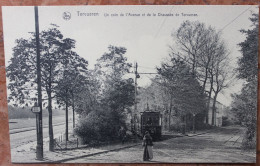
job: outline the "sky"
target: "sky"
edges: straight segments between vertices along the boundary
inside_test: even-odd
[[[128,49],[125,55],[130,63],[138,62],[138,72],[143,72],[156,73],[155,66],[160,66],[161,62],[165,61],[169,54],[169,46],[173,44],[174,39],[170,36],[178,29],[182,22],[186,20],[203,22],[208,26],[214,27],[217,31],[221,31],[224,40],[229,51],[232,62],[231,66],[235,67],[237,59],[241,56],[240,49],[237,44],[245,40],[245,36],[238,31],[241,29],[249,29],[251,24],[248,18],[250,17],[252,12],[258,13],[258,6],[239,5],[229,6],[201,6],[198,5],[194,6],[51,6],[39,7],[39,27],[40,31],[49,29],[52,23],[58,25],[60,30],[65,37],[75,39],[76,43],[75,51],[89,62],[89,68],[92,70],[97,59],[108,50],[108,45],[120,46]],[[6,67],[12,55],[12,49],[15,45],[15,40],[21,38],[30,38],[29,32],[35,32],[34,11],[34,7],[28,6],[26,7],[3,7],[4,45],[5,53]],[[219,95],[218,101],[229,106],[232,100],[230,96],[231,93],[239,93],[243,81],[239,81]],[[150,85],[150,80],[154,75],[147,74],[138,79],[138,85],[144,87]],[[64,19],[64,13],[69,14],[69,19]],[[171,16],[162,16],[168,14]]]

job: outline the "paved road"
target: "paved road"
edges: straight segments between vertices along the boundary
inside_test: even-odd
[[[240,147],[242,140],[243,129],[236,127],[229,127],[216,130],[215,132],[211,132],[206,134],[199,135],[191,137],[183,137],[171,138],[170,136],[165,141],[155,142],[154,149],[154,158],[150,163],[162,163],[160,162],[168,163],[166,162],[175,163],[187,163],[191,162],[202,163],[213,163],[217,162],[226,163],[234,162],[238,163],[251,162],[255,162],[255,152],[246,152],[241,150]],[[142,163],[142,149],[141,145],[139,146],[123,150],[116,152],[111,152],[104,154],[97,155],[93,156],[70,161],[67,163]]]
[[[36,122],[35,118],[24,118],[20,119],[9,119],[9,127],[10,131],[14,131],[20,129],[35,128],[36,126]],[[65,121],[65,115],[62,115],[58,116],[53,116],[53,123],[57,124],[60,123],[64,123]],[[43,126],[48,126],[48,117],[43,117],[42,123],[43,121]],[[70,119],[72,119],[72,115],[69,114]]]
[[[36,141],[36,131],[35,127],[28,127],[24,128],[21,126],[22,127],[17,127],[14,129],[10,129],[10,135],[11,149],[18,147],[18,146],[26,144],[31,142]],[[65,124],[63,120],[63,124],[60,120],[56,121],[55,122],[55,117],[54,120],[53,129],[54,134],[58,134],[65,133]],[[48,133],[48,127],[46,124],[43,128],[43,138],[47,138],[49,136]],[[69,128],[72,128],[72,124],[70,120],[69,124]],[[56,117],[59,119],[61,119],[61,117]],[[63,119],[65,118],[63,117],[62,117]]]

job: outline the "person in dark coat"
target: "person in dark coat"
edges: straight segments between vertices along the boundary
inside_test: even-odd
[[[126,131],[124,127],[121,127],[119,131],[119,136],[122,143],[123,145],[126,139]]]
[[[152,138],[149,133],[150,132],[146,131],[143,139],[143,144],[144,150],[143,157],[143,161],[148,161],[152,159],[153,159],[153,154],[152,150],[153,146]]]

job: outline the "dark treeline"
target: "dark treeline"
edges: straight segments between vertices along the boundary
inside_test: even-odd
[[[237,69],[238,73],[237,78],[245,80],[241,92],[237,94],[233,94],[233,101],[231,106],[231,110],[235,115],[239,123],[246,128],[246,132],[244,136],[243,143],[243,148],[256,148],[256,140],[257,134],[256,136],[257,122],[257,94],[258,72],[257,68],[258,62],[258,50],[259,20],[259,15],[253,13],[249,20],[252,22],[251,29],[246,30],[242,28],[241,32],[246,36],[246,40],[240,43],[239,44],[240,50],[242,54],[238,61],[239,66]]]
[[[8,118],[11,119],[16,119],[31,118],[35,118],[35,114],[31,111],[31,107],[14,107],[10,105],[8,107]],[[53,116],[60,116],[65,114],[64,111],[58,110],[58,109],[53,112]],[[42,115],[44,117],[48,117],[48,110],[46,109],[44,109]]]

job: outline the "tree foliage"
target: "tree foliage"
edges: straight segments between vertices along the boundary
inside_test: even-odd
[[[245,147],[255,148],[256,142],[255,142],[256,137],[257,117],[257,85],[253,82],[251,82],[247,84],[242,88],[241,94],[236,94],[233,96],[234,100],[232,104],[232,109],[241,125],[245,126],[247,129],[245,137],[246,138],[244,143]]]
[[[53,151],[54,142],[53,141],[52,114],[52,104],[53,100],[56,96],[56,91],[58,83],[63,76],[65,69],[68,64],[75,65],[80,65],[83,69],[87,69],[86,68],[87,61],[79,56],[76,52],[72,51],[75,47],[75,40],[68,38],[64,38],[61,32],[55,24],[49,29],[43,31],[39,33],[40,45],[40,57],[41,75],[43,96],[47,97],[43,101],[47,101],[48,106],[47,106],[49,114],[49,124],[50,150]],[[16,45],[13,49],[13,55],[10,64],[7,68],[7,76],[10,80],[8,87],[11,93],[10,99],[14,100],[20,104],[31,104],[34,102],[37,91],[36,90],[37,85],[36,80],[36,42],[35,33],[31,33],[31,37],[28,39],[21,38],[16,40]]]
[[[85,139],[85,143],[91,141],[90,137],[99,141],[107,141],[112,139],[118,138],[117,133],[121,126],[125,126],[126,114],[130,112],[132,107],[134,103],[134,82],[132,78],[127,78],[126,74],[130,73],[131,64],[127,62],[127,58],[123,55],[126,53],[126,48],[122,47],[110,46],[108,48],[109,52],[105,53],[98,59],[93,72],[93,76],[99,84],[99,90],[97,96],[97,102],[94,108],[91,109],[95,111],[81,110],[84,112],[81,117],[81,121],[75,130],[77,134]],[[89,127],[94,125],[95,123],[95,127]]]
[[[255,80],[257,77],[257,67],[256,67],[258,64],[257,57],[258,59],[258,15],[256,14],[252,14],[252,16],[250,19],[252,23],[252,29],[245,30],[243,29],[239,31],[245,35],[246,35],[246,40],[240,43],[239,44],[239,45],[241,49],[242,56],[238,61],[239,66],[238,69],[239,72],[238,77],[244,79],[249,82]]]
[[[243,143],[245,148],[256,148],[256,138],[257,116],[257,75],[258,53],[258,15],[253,13],[250,19],[252,23],[252,29],[246,30],[241,30],[242,33],[246,35],[246,40],[238,44],[240,45],[242,56],[238,61],[239,66],[237,70],[239,72],[238,77],[243,79],[247,82],[243,86],[240,94],[233,94],[234,100],[232,104],[232,109],[236,116],[239,122],[247,128],[245,139]]]
[[[194,116],[205,111],[205,98],[203,90],[201,86],[198,81],[197,81],[193,72],[186,63],[182,60],[178,58],[171,57],[170,61],[163,63],[159,69],[158,67],[158,73],[161,77],[161,81],[158,83],[166,89],[166,96],[170,99],[169,112],[169,129],[172,122],[170,122],[171,118],[172,110],[174,110],[176,116],[181,117],[185,119],[186,115],[191,114]]]
[[[184,115],[188,113],[196,114],[204,110],[204,98],[202,89],[199,83],[188,66],[185,62],[179,59],[172,58],[170,64],[165,64],[167,63],[162,64],[161,68],[158,69],[158,72],[162,77],[164,81],[160,84],[166,87],[171,94],[174,105],[178,111],[179,110],[180,110],[180,114]]]
[[[109,53],[104,54],[98,59],[98,63],[96,65],[96,70],[100,79],[102,82],[102,98],[101,102],[109,106],[112,110],[116,110],[120,109],[121,111],[133,105],[133,96],[134,92],[133,79],[131,78],[124,78],[125,75],[130,72],[131,64],[127,62],[127,58],[123,56],[126,52],[126,48],[122,47],[109,46]]]
[[[171,55],[179,58],[185,61],[189,65],[194,76],[199,81],[202,86],[203,91],[200,92],[207,93],[208,97],[207,108],[205,114],[206,121],[208,124],[208,113],[211,107],[210,102],[211,98],[213,98],[212,111],[213,111],[212,115],[213,123],[211,124],[215,125],[216,103],[218,94],[230,84],[232,70],[228,63],[229,61],[228,56],[229,52],[221,36],[221,33],[216,31],[213,27],[207,26],[203,23],[197,21],[193,22],[189,21],[184,21],[178,29],[172,36],[175,41],[176,45],[171,47]]]

